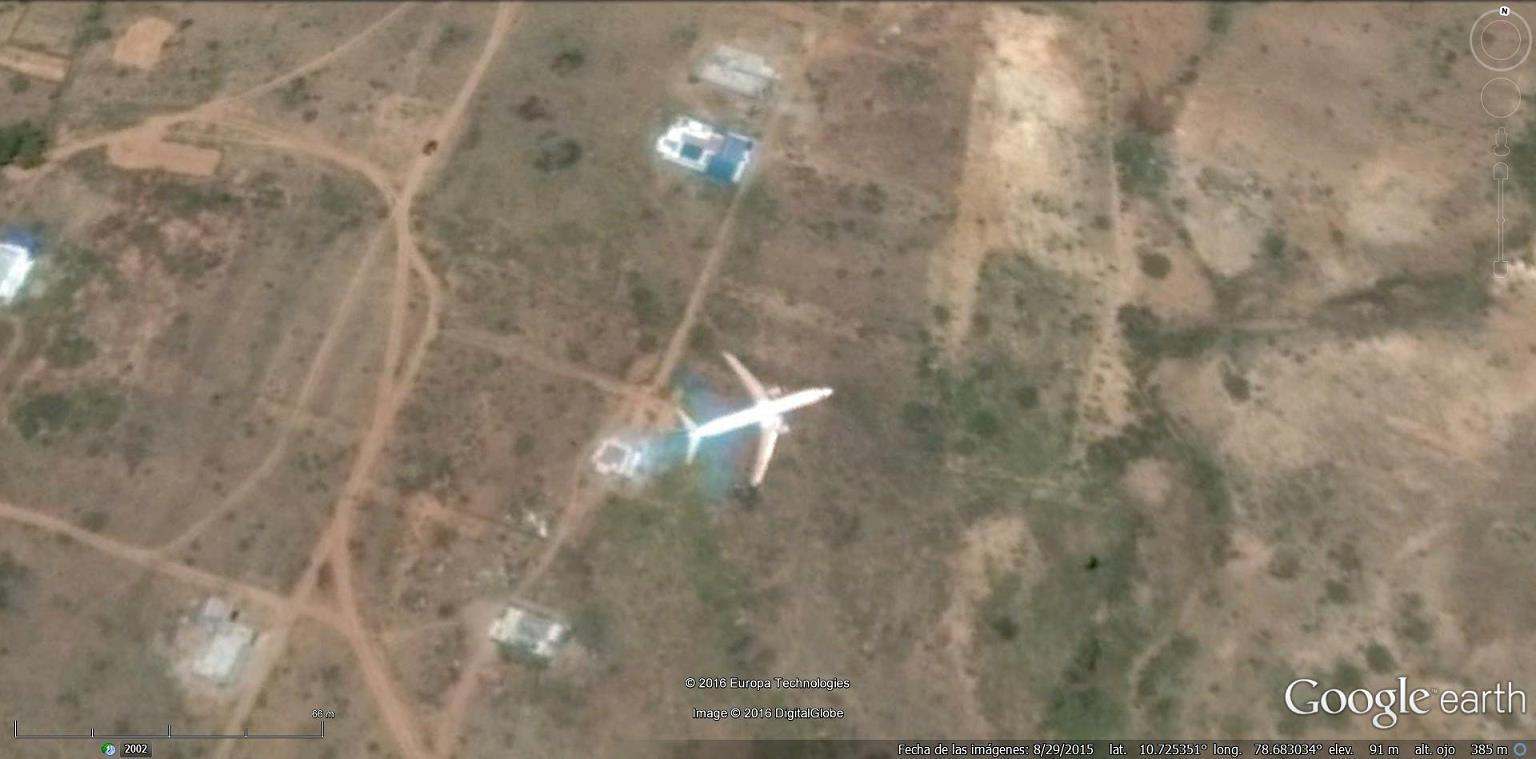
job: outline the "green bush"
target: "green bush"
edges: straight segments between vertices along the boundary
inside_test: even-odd
[[[47,360],[51,365],[61,368],[74,368],[86,364],[98,354],[97,346],[93,341],[73,330],[69,330],[65,334],[61,334],[50,343],[46,351]]]
[[[1207,25],[1209,31],[1213,34],[1224,34],[1230,29],[1232,22],[1234,7],[1227,2],[1223,1],[1211,2],[1208,10]]]
[[[932,97],[938,89],[938,79],[933,70],[925,64],[916,62],[903,62],[888,66],[879,74],[879,82],[886,90],[907,101],[921,101]]]
[[[42,163],[48,146],[48,138],[41,128],[29,120],[23,120],[0,128],[0,167],[14,164],[24,168],[34,167]]]
[[[1165,255],[1158,253],[1144,253],[1139,256],[1139,265],[1142,273],[1154,279],[1163,279],[1171,272],[1172,266],[1171,260]]]
[[[45,443],[58,438],[89,431],[104,431],[114,426],[121,416],[124,403],[122,396],[103,388],[82,388],[71,393],[44,393],[30,396],[13,407],[11,421],[23,438]]]
[[[1152,134],[1134,129],[1123,134],[1115,142],[1113,151],[1122,187],[1129,192],[1149,197],[1157,194],[1167,185],[1169,178],[1169,161],[1162,147]]]

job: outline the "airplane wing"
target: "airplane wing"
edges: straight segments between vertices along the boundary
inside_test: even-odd
[[[754,400],[760,402],[768,399],[768,395],[761,384],[739,361],[735,356],[728,352],[724,352],[723,356],[727,362],[740,379]]]
[[[754,487],[758,486],[763,479],[772,456],[781,430],[778,425],[763,424],[761,428],[756,460],[750,483]]]

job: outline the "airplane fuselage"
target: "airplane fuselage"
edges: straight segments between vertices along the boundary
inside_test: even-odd
[[[752,406],[711,420],[690,430],[690,436],[696,439],[703,439],[754,425],[775,425],[780,423],[780,417],[787,412],[817,403],[833,393],[830,388],[811,388],[763,401]]]

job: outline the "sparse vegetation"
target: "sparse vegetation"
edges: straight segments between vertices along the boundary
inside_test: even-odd
[[[1169,179],[1170,163],[1160,142],[1152,135],[1140,130],[1124,132],[1114,143],[1114,156],[1121,184],[1129,192],[1149,197],[1155,196],[1165,188]]]
[[[29,120],[23,120],[0,128],[0,168],[13,164],[23,168],[31,168],[39,165],[43,162],[49,143],[48,137],[41,128]]]
[[[691,48],[698,38],[699,34],[699,28],[697,23],[691,21],[673,29],[669,36],[670,41],[676,46],[684,49]]]
[[[978,617],[989,631],[1003,641],[1013,641],[1022,629],[1015,610],[1022,604],[1021,595],[1023,591],[1022,579],[1017,572],[1010,572],[992,579],[990,591],[978,610]]]
[[[1169,327],[1149,309],[1143,306],[1126,304],[1117,311],[1117,318],[1123,335],[1133,354],[1133,370],[1138,367],[1149,368],[1162,358],[1188,358],[1198,355],[1215,343],[1221,334],[1215,327],[1204,325]]]
[[[554,73],[564,76],[574,72],[584,65],[586,58],[584,51],[576,48],[567,48],[556,55],[551,61],[550,68]]]
[[[1528,201],[1536,201],[1536,122],[1528,125],[1524,131],[1510,140],[1510,154],[1506,162],[1510,165],[1510,177],[1515,185],[1524,193]]]
[[[444,25],[432,48],[431,57],[434,62],[441,62],[448,52],[460,47],[474,37],[472,30],[465,26],[457,23],[449,23]]]
[[[1372,642],[1365,650],[1365,660],[1368,668],[1374,673],[1381,674],[1392,672],[1396,666],[1395,660],[1389,649],[1380,642]]]
[[[92,510],[82,516],[80,522],[81,527],[92,532],[100,532],[106,528],[110,521],[110,516],[107,512],[99,510]]]
[[[662,304],[656,292],[641,282],[632,283],[629,292],[631,310],[636,320],[641,326],[649,328],[660,326],[665,320],[665,312]]]
[[[1417,593],[1410,593],[1398,598],[1398,617],[1394,625],[1395,632],[1404,640],[1419,644],[1428,643],[1433,637],[1433,624],[1426,616],[1423,596]]]
[[[1280,230],[1271,228],[1264,233],[1260,245],[1261,252],[1265,258],[1272,261],[1280,259],[1286,251],[1287,243],[1285,236]]]
[[[1136,684],[1136,693],[1139,703],[1155,720],[1159,731],[1168,732],[1175,730],[1180,697],[1187,680],[1186,672],[1199,651],[1198,641],[1185,635],[1179,634],[1173,636],[1149,659]]]
[[[1475,271],[1393,275],[1379,279],[1369,287],[1329,300],[1319,314],[1317,320],[1344,333],[1363,335],[1421,326],[1464,327],[1482,320],[1492,302],[1487,287],[1489,278],[1479,269]]]
[[[112,38],[112,31],[105,21],[106,4],[100,0],[95,0],[83,15],[74,41],[75,47],[80,48],[99,42],[105,41]]]
[[[57,336],[50,342],[46,351],[46,357],[50,364],[59,368],[75,368],[87,363],[98,354],[96,344],[88,338],[82,335],[71,325],[63,333]]]
[[[10,610],[17,586],[26,581],[30,575],[29,570],[15,559],[9,551],[0,551],[0,611],[6,611]]]
[[[515,456],[522,458],[532,453],[536,446],[536,438],[531,434],[527,433],[523,433],[518,435],[514,443],[513,452]]]
[[[1251,385],[1244,375],[1233,367],[1224,365],[1222,371],[1222,377],[1224,389],[1233,400],[1241,402],[1249,399],[1251,395]]]
[[[1057,459],[1063,442],[1058,428],[1047,420],[1038,409],[1038,391],[1031,387],[1023,391],[1015,384],[1019,371],[1007,358],[998,355],[982,358],[961,373],[937,366],[923,374],[924,396],[902,405],[901,420],[923,450],[947,451],[960,455],[986,455],[995,457],[1012,472],[1025,476],[1044,471]]]
[[[1208,3],[1207,24],[1208,30],[1214,35],[1221,35],[1227,33],[1231,27],[1235,9],[1232,3],[1221,0]]]
[[[230,209],[239,203],[239,197],[213,183],[188,181],[166,181],[155,184],[152,197],[157,206],[163,207],[178,216],[194,216],[200,212],[226,210]]]
[[[315,97],[309,88],[308,79],[302,75],[291,80],[279,90],[279,98],[283,108],[290,111],[298,109],[310,103]]]
[[[449,479],[454,471],[453,459],[449,454],[423,444],[414,444],[403,454],[401,463],[395,474],[395,487],[407,494],[424,491]]]
[[[599,584],[593,603],[648,603],[633,587],[653,587],[659,583],[684,589],[683,608],[707,610],[709,619],[702,634],[707,647],[695,651],[700,660],[742,665],[750,662],[757,648],[748,616],[756,602],[747,578],[725,553],[719,533],[712,526],[698,482],[679,469],[664,476],[655,488],[658,502],[614,497],[602,511],[593,549],[594,563],[627,567]],[[601,634],[604,639],[628,638],[633,615],[606,612]]]
[[[122,396],[107,387],[91,386],[68,392],[49,392],[27,395],[14,406],[11,413],[11,423],[25,439],[46,444],[61,438],[82,433],[106,431],[116,424],[122,413],[124,402]]]
[[[881,86],[901,100],[910,102],[921,101],[932,96],[938,85],[937,75],[928,65],[917,62],[892,63],[880,72],[879,79]]]
[[[571,167],[581,160],[583,152],[581,145],[574,140],[566,138],[548,140],[539,145],[533,162],[535,167],[542,172],[551,173]]]
[[[1138,262],[1142,273],[1154,279],[1163,279],[1171,272],[1172,266],[1171,260],[1167,256],[1160,253],[1151,252],[1138,255]]]

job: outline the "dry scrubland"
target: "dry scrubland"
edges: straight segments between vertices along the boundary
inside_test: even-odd
[[[536,755],[558,746],[618,756],[630,737],[1360,734],[1359,723],[1287,719],[1278,694],[1295,675],[1370,686],[1404,673],[1442,688],[1528,680],[1533,481],[1515,459],[1536,440],[1526,387],[1536,303],[1527,283],[1494,284],[1483,114],[1468,106],[1485,73],[1462,52],[1467,13],[1453,6],[848,4],[727,6],[536,4],[524,7],[408,221],[443,288],[442,325],[365,489],[349,551],[363,620],[429,743],[451,740],[461,756]],[[395,176],[416,156],[486,40],[491,6],[151,6],[174,30],[151,68],[113,62],[118,35],[145,13],[133,6],[0,5],[0,35],[70,61],[64,82],[13,85],[11,100],[65,143],[265,83],[384,19],[377,32],[323,65],[296,72],[172,138],[221,152],[211,177],[116,169],[99,151],[83,152],[31,179],[0,179],[0,200],[51,241],[29,297],[2,323],[0,499],[276,592],[291,588],[325,525],[372,414],[388,329],[394,248],[380,192],[340,150]],[[87,713],[153,723],[222,710],[180,695],[149,647],[159,613],[202,594],[87,547],[14,529],[0,551],[0,656],[58,662],[48,683],[12,666],[0,699],[63,728]],[[753,443],[747,435],[707,448],[700,465],[605,501],[551,553],[524,516],[560,523],[593,442],[672,339],[707,259],[722,254],[674,381],[698,404],[735,405],[741,396],[717,352],[729,348],[775,384],[831,384],[839,394],[796,420],[759,495],[728,489]],[[312,619],[297,626],[250,719],[264,729],[309,729],[308,708],[336,708],[328,756],[397,754],[345,638]],[[843,722],[695,722],[683,677],[720,674],[848,677],[851,690],[760,701],[846,708]],[[490,616],[513,594],[554,610],[573,625],[573,641],[549,667],[505,659],[475,673],[462,735],[439,737]],[[676,112],[694,112],[764,139],[753,177],[738,193],[704,184],[652,159],[647,145]],[[698,55],[732,40],[771,55],[784,79],[771,103],[748,105],[688,79]],[[1405,721],[1400,736],[1516,734],[1530,720]],[[97,668],[132,667],[142,698],[79,688]],[[1509,209],[1513,249],[1529,257],[1532,186],[1518,185]],[[1536,173],[1536,139],[1518,122],[1513,162]],[[426,313],[428,288],[413,279],[412,320]]]
[[[375,349],[366,329],[338,355],[310,413],[290,407],[335,308],[335,294],[360,267],[366,241],[362,224],[379,214],[364,188],[351,179],[285,163],[271,155],[236,154],[231,159],[232,180],[185,180],[162,174],[127,174],[103,165],[98,154],[72,160],[19,208],[51,231],[49,263],[34,282],[34,296],[15,310],[20,342],[5,369],[10,423],[0,440],[12,465],[3,472],[7,498],[133,543],[164,544],[207,517],[219,523],[207,531],[208,553],[194,540],[189,558],[241,576],[285,586],[306,552],[301,540],[321,523],[360,414],[365,411]],[[275,443],[293,438],[269,478],[256,474]],[[297,434],[287,428],[312,416],[317,419]]]
[[[169,649],[178,621],[205,595],[201,590],[117,561],[93,556],[89,547],[27,528],[9,527],[0,539],[0,658],[0,707],[27,732],[82,731],[93,725],[99,732],[141,730],[171,722],[186,731],[213,727],[224,704],[216,700],[186,697],[168,669]],[[25,743],[24,757],[78,757],[81,743]],[[190,750],[170,755],[188,757],[207,755]]]

